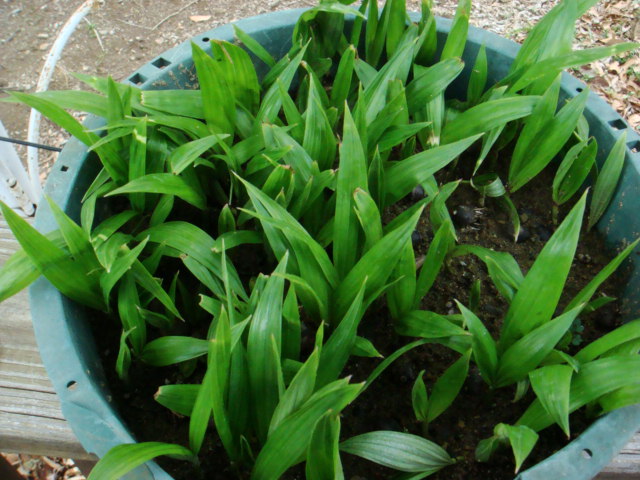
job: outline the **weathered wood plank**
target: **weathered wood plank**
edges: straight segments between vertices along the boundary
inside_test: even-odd
[[[640,477],[640,432],[636,432],[634,436],[621,452],[612,461],[596,478],[596,480],[638,480]]]
[[[84,451],[61,413],[59,402],[40,359],[32,327],[27,294],[23,292],[0,304],[0,451],[85,459],[95,458]],[[0,215],[0,265],[3,265],[9,256],[18,249],[18,244]]]
[[[0,304],[0,447],[2,451],[66,457],[77,459],[95,459],[83,450],[61,413],[58,400],[42,365],[32,328],[27,295],[23,292]],[[597,476],[596,480],[631,480],[640,478],[640,432],[638,432],[621,453]],[[19,246],[6,226],[4,219],[0,215],[0,267]]]

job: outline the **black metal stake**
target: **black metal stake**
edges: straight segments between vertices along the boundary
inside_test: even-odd
[[[33,147],[45,150],[59,152],[62,150],[60,148],[41,144],[26,141],[4,137],[0,136],[0,141],[3,141],[16,144]]]

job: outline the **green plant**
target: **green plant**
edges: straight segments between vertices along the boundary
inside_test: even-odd
[[[562,2],[532,30],[506,78],[487,88],[487,53],[479,49],[464,101],[445,99],[444,91],[462,72],[470,9],[469,0],[461,0],[440,58],[436,60],[437,39],[430,1],[423,1],[420,21],[408,22],[404,0],[390,0],[379,13],[377,3],[366,1],[356,10],[345,2],[325,1],[302,14],[294,30],[291,51],[278,60],[236,25],[237,44],[212,40],[209,54],[193,43],[192,54],[200,90],[145,91],[104,78],[77,76],[98,93],[79,91],[26,94],[11,92],[12,99],[34,107],[84,142],[103,167],[84,195],[79,225],[48,201],[60,230],[47,235],[38,233],[4,205],[1,211],[23,247],[0,272],[0,299],[7,298],[43,275],[68,298],[118,317],[122,327],[115,370],[125,383],[132,367],[173,367],[185,381],[160,386],[154,400],[188,419],[189,447],[155,442],[117,446],[102,459],[90,478],[114,478],[158,455],[186,457],[196,464],[210,424],[215,430],[237,476],[272,480],[305,460],[307,479],[343,479],[341,451],[407,473],[403,478],[421,479],[456,461],[427,437],[429,425],[452,405],[465,383],[471,358],[491,388],[517,384],[519,398],[530,384],[538,398],[515,426],[497,425],[494,437],[480,444],[478,458],[485,459],[500,444],[511,443],[519,470],[542,428],[556,421],[568,433],[568,412],[596,402],[604,412],[638,400],[634,379],[617,376],[601,388],[594,386],[608,366],[619,371],[637,361],[637,323],[632,322],[591,343],[572,357],[560,347],[572,323],[583,312],[605,304],[593,294],[637,245],[637,240],[617,256],[554,318],[579,238],[587,193],[576,202],[525,276],[513,256],[476,245],[460,245],[448,203],[459,187],[468,185],[506,210],[517,240],[521,220],[511,196],[565,153],[553,181],[553,200],[558,207],[572,199],[593,169],[596,148],[582,114],[588,92],[573,97],[558,112],[560,70],[637,47],[631,43],[572,53],[573,23],[595,1]],[[422,436],[382,429],[340,441],[341,415],[397,358],[428,343],[441,343],[461,355],[428,390],[421,372],[412,389],[413,410],[424,427]],[[510,303],[497,343],[479,318],[480,282],[472,284],[469,308],[458,303],[461,314],[442,315],[422,308],[422,303],[450,258],[472,254],[482,259],[497,290]],[[359,384],[342,377],[354,357],[382,357],[373,341],[359,334],[373,306],[383,304],[397,334],[419,338],[390,352]],[[593,187],[589,227],[598,220],[611,199],[623,165],[625,140],[621,137],[606,162]],[[93,132],[84,128],[65,109],[78,109],[103,117],[106,122]],[[412,236],[421,223],[428,223],[433,237],[419,257]],[[269,68],[259,80],[248,51]],[[470,161],[472,173],[450,180]],[[508,163],[497,156],[507,146],[513,153]],[[412,204],[406,200],[416,189],[424,194]],[[557,396],[550,395],[553,381],[563,385]],[[622,341],[631,331],[632,346]]]

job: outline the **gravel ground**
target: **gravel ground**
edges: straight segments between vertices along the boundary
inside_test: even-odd
[[[107,0],[99,3],[80,25],[70,40],[56,69],[50,89],[72,89],[80,86],[70,73],[77,72],[99,75],[110,75],[121,81],[131,72],[160,53],[188,39],[195,34],[245,17],[273,11],[314,5],[316,0],[219,0],[215,2],[200,0]],[[0,90],[33,91],[46,55],[63,24],[82,2],[78,0],[0,0]],[[592,89],[605,97],[637,131],[640,127],[640,53],[636,53],[599,61],[574,73],[588,83]],[[578,22],[576,48],[606,45],[623,41],[640,41],[640,0],[605,0],[591,10]],[[553,0],[475,0],[470,23],[521,42],[533,24],[556,4]],[[64,460],[12,455],[10,460],[20,466],[25,478],[53,480],[73,478],[77,480],[83,479]],[[0,120],[14,138],[26,139],[28,110],[22,106],[0,103]],[[66,142],[67,134],[43,120],[41,134],[42,143],[59,146]],[[457,2],[447,0],[436,5],[435,14],[452,17]],[[55,158],[56,153],[40,154],[43,181]],[[419,1],[409,0],[409,9],[419,10]],[[19,148],[19,155],[26,157],[25,152]]]

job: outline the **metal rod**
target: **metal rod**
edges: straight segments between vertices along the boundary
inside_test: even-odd
[[[5,137],[0,136],[0,141],[3,141],[16,144],[28,146],[50,151],[60,152],[61,148],[31,142]]]

